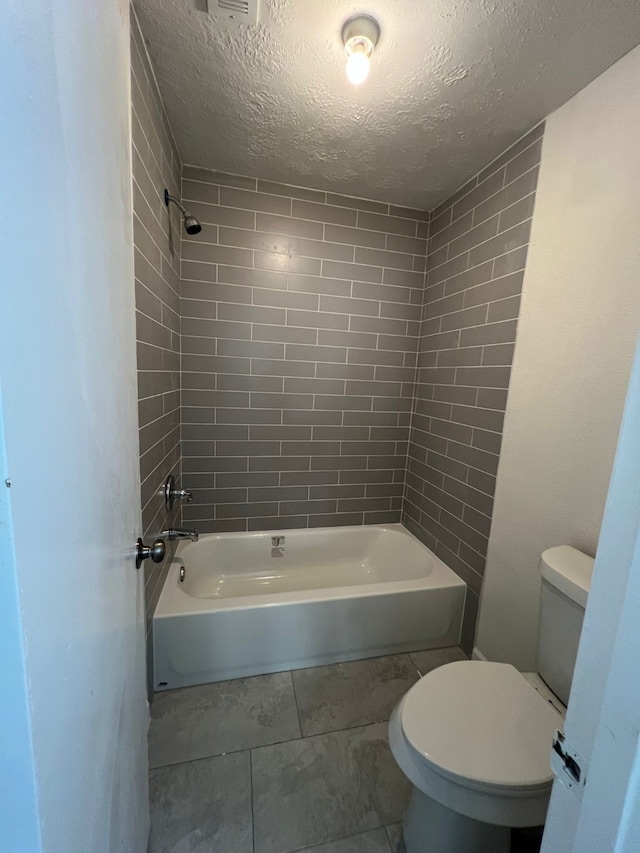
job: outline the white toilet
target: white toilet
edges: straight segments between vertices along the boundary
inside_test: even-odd
[[[543,552],[540,563],[542,578],[536,672],[522,674],[509,664],[480,661],[458,661],[435,669],[411,688],[394,710],[389,726],[390,747],[397,763],[414,786],[403,826],[407,853],[510,853],[510,828],[543,825],[553,781],[549,758],[554,731],[561,726],[570,688],[594,561],[570,546],[558,546]]]

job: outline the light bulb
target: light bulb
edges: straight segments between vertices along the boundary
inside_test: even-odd
[[[371,60],[380,35],[380,29],[376,20],[367,15],[356,15],[346,21],[342,29],[342,39],[347,57],[346,70],[347,77],[351,83],[357,85],[362,83],[368,76]]]
[[[358,50],[351,53],[348,57],[346,67],[346,73],[350,82],[357,85],[361,83],[367,78],[370,66],[370,58],[363,52]]]

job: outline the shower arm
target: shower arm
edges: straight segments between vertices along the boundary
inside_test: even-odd
[[[182,213],[184,218],[190,214],[177,198],[171,195],[166,188],[164,191],[164,198],[165,204],[168,208],[170,202],[173,202],[179,208]]]

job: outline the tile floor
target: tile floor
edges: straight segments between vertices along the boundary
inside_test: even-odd
[[[156,694],[153,702],[149,744],[150,762],[151,828],[149,853],[348,853],[402,853],[401,821],[409,796],[409,785],[395,764],[387,743],[387,722],[394,705],[419,677],[437,666],[466,657],[458,647],[396,655],[217,683]]]

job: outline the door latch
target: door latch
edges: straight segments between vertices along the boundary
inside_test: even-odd
[[[568,742],[563,732],[557,729],[553,739],[550,761],[552,769],[555,775],[568,789],[580,794],[586,780],[585,765],[583,758]]]

